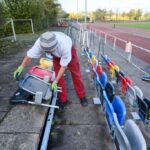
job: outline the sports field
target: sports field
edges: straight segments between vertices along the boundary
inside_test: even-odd
[[[123,24],[118,24],[118,26],[123,26],[131,28],[139,28],[146,29],[150,29],[150,23],[133,23],[125,24],[127,23]]]

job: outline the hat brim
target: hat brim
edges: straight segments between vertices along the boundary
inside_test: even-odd
[[[54,52],[57,48],[57,46],[53,47],[55,48],[43,47],[41,44],[41,48],[44,49],[42,50],[49,53]]]

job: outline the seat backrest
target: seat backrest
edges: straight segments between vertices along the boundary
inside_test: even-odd
[[[131,106],[136,106],[136,94],[135,90],[132,86],[128,84],[128,86],[126,94],[126,98],[129,102]]]
[[[138,97],[138,104],[139,110],[139,114],[142,120],[145,121],[145,118],[146,120],[148,113],[147,115],[148,111],[148,106],[144,100]]]
[[[93,53],[90,49],[89,52],[90,59],[91,59],[93,55]]]
[[[98,72],[99,78],[101,75],[103,70],[102,69],[101,65],[99,63],[96,68],[97,74]]]
[[[114,109],[115,114],[116,113],[118,120],[119,124],[122,126],[124,123],[126,116],[126,108],[124,103],[120,97],[118,96],[114,96],[114,98],[112,102],[112,105]]]
[[[115,90],[113,84],[111,82],[107,82],[106,87],[105,85],[105,90],[108,98],[110,101],[111,102],[112,102],[115,94]]]
[[[100,81],[102,84],[105,89],[105,87],[106,86],[108,79],[107,78],[107,74],[103,71],[100,77]]]
[[[117,149],[118,150],[131,150],[131,147],[127,137],[119,124],[116,113],[114,113],[114,139],[115,145]]]
[[[147,119],[150,120],[150,99],[148,98],[144,98],[143,100],[147,105]]]
[[[106,114],[107,121],[110,128],[111,128],[114,123],[113,115],[114,111],[113,107],[109,100],[108,101],[107,95],[105,91],[103,91],[103,95],[105,103],[104,101],[105,104]]]
[[[137,86],[133,86],[134,90],[135,88],[136,96],[139,97],[141,99],[143,99],[143,93],[141,89]]]
[[[49,84],[35,76],[34,76],[27,74],[26,74],[24,78],[24,79],[19,82],[19,87],[24,90],[32,94],[33,95],[34,95],[38,92],[42,92],[42,98],[46,100],[50,99],[52,95],[52,91],[50,89],[50,84]]]
[[[147,148],[145,140],[140,130],[133,120],[130,119],[126,121],[124,128],[124,132],[126,135],[130,143],[131,149],[134,150],[146,150]]]
[[[55,76],[55,75],[54,71],[49,71],[48,69],[42,68],[38,66],[32,66],[31,68],[30,66],[29,72],[28,70],[29,74],[34,75],[42,79],[44,79],[45,76],[48,76],[49,78],[49,82],[52,82],[54,80]]]
[[[119,76],[120,80],[119,78],[121,85],[122,93],[125,94],[127,90],[127,85],[126,78],[120,75]]]

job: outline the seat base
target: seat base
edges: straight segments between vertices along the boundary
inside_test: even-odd
[[[28,102],[29,101],[33,101],[33,95],[27,92],[20,88],[18,88],[16,92],[14,94],[10,99],[10,103],[13,104],[24,104]]]

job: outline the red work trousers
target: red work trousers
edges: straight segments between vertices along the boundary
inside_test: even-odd
[[[77,94],[79,98],[83,98],[85,95],[83,80],[81,75],[79,63],[78,57],[77,55],[75,46],[73,46],[72,48],[71,55],[72,53],[72,58],[69,64],[68,65],[68,69],[69,69],[71,73],[74,86],[76,93]],[[58,97],[60,102],[66,102],[67,100],[67,94],[68,96],[67,91],[66,84],[64,78],[64,76],[62,76],[59,81],[58,84],[59,87],[62,87],[62,92],[60,92],[58,93]],[[54,70],[56,74],[56,77],[61,66],[60,65],[60,58],[58,58],[54,56],[53,58],[53,62]]]

